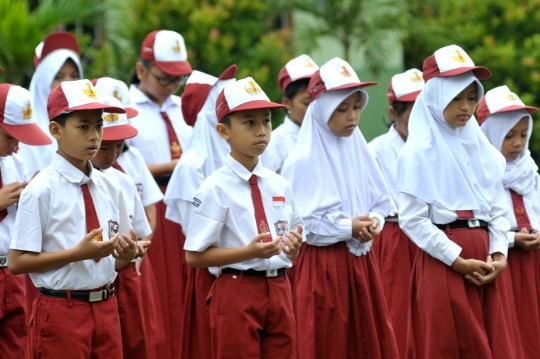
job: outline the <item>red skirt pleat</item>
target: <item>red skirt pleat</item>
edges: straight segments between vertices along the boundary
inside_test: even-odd
[[[509,306],[503,282],[498,278],[492,283],[478,287],[466,280],[463,275],[423,251],[419,250],[414,262],[411,286],[411,303],[409,321],[407,359],[460,358],[491,359],[510,359],[517,358]],[[476,259],[485,261],[488,255],[488,232],[484,229],[463,229],[445,230],[446,235],[463,249],[460,256],[466,259]]]
[[[343,358],[395,359],[399,357],[390,317],[384,297],[379,271],[371,253],[361,256],[351,254],[344,241],[333,245],[320,247],[304,244],[296,263],[295,280],[295,298],[297,319],[298,359],[312,359]]]
[[[180,343],[178,339],[182,325],[182,310],[184,294],[184,280],[186,275],[187,265],[183,248],[185,240],[181,226],[165,218],[166,206],[163,201],[156,203],[156,216],[157,222],[151,245],[148,250],[147,255],[151,262],[157,289],[157,293],[162,311],[161,315],[165,331],[165,341],[155,345],[155,348],[150,348],[150,352],[155,352],[159,358],[175,359],[180,358]],[[161,186],[162,193],[166,190],[166,186]]]
[[[394,331],[399,352],[401,358],[405,357],[407,342],[407,328],[410,294],[410,282],[414,260],[418,247],[407,236],[401,229],[397,222],[386,222],[384,227],[380,235],[373,240],[372,252],[379,266],[379,270],[387,305],[392,321]]]
[[[212,359],[212,355],[210,317],[209,306],[205,305],[206,298],[216,278],[209,272],[207,268],[189,268],[186,273],[184,304],[181,309],[182,315],[182,326],[179,337],[181,358]]]
[[[519,336],[523,353],[520,357],[533,359],[540,357],[540,319],[539,306],[540,302],[539,291],[540,287],[539,285],[540,279],[538,251],[525,251],[519,248],[510,248],[508,255],[508,265],[505,273],[508,285],[506,286],[508,297],[512,302],[512,308],[516,321],[515,325],[519,331]]]

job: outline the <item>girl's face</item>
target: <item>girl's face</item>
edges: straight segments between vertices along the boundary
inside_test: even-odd
[[[282,102],[287,108],[289,118],[300,127],[302,123],[306,112],[310,102],[309,94],[307,87],[297,92],[291,100],[287,97],[283,97]]]
[[[71,81],[80,80],[80,74],[77,66],[72,59],[67,59],[63,66],[58,72],[55,77],[51,85],[51,90],[55,89],[61,82],[66,81]]]
[[[92,160],[92,164],[100,169],[104,170],[108,169],[116,162],[118,158],[121,154],[123,150],[124,144],[124,140],[117,140],[115,141],[102,141],[99,150],[96,155]]]
[[[477,102],[477,85],[474,81],[455,97],[448,105],[443,112],[446,122],[453,127],[462,127],[466,125],[473,114],[475,110]]]
[[[345,137],[351,136],[358,125],[360,116],[361,106],[361,92],[355,91],[342,102],[334,111],[328,123],[328,127],[335,135]]]
[[[525,148],[527,142],[529,127],[529,118],[525,116],[510,130],[506,136],[503,141],[501,152],[508,162],[517,159],[518,157]]]
[[[14,138],[6,131],[2,128],[0,126],[0,157],[4,157],[12,155],[15,150],[17,149],[19,142],[19,141]]]
[[[413,108],[414,102],[408,102],[405,104],[405,108],[401,114],[402,115],[398,115],[394,108],[390,105],[389,112],[390,116],[394,121],[394,125],[395,129],[405,142],[408,136],[408,125],[410,114]]]

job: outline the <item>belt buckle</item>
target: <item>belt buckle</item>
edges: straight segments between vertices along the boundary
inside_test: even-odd
[[[266,277],[278,277],[278,269],[269,269],[271,270],[266,270]]]
[[[8,256],[0,256],[0,268],[7,267],[8,267]]]
[[[480,221],[477,219],[470,219],[466,222],[468,223],[468,227],[472,229],[475,228],[479,228],[480,226]]]
[[[105,295],[105,291],[103,290],[99,290],[101,291],[90,292],[88,301],[91,302],[95,302],[104,300],[106,298]]]

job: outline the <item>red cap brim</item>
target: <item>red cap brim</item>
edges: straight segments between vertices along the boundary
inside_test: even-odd
[[[241,111],[249,110],[262,109],[276,110],[286,107],[280,104],[264,100],[258,100],[254,101],[247,102],[229,111],[222,115],[222,117],[219,121],[223,118],[229,114]]]
[[[125,107],[127,118],[132,118],[138,115],[138,111],[134,108],[130,107]]]
[[[49,136],[42,131],[39,126],[35,123],[28,124],[24,125],[11,125],[3,123],[0,123],[0,126],[11,136],[17,140],[23,143],[30,145],[48,145],[53,143]]]
[[[174,62],[162,62],[154,61],[154,64],[164,72],[171,76],[179,76],[188,75],[192,73],[193,71],[188,61]]]
[[[107,141],[114,141],[123,140],[135,137],[138,133],[138,130],[134,127],[128,124],[122,125],[114,126],[103,128],[103,133],[102,140]]]
[[[127,111],[123,108],[101,103],[97,102],[99,103],[91,103],[67,109],[65,112],[70,111],[92,110],[102,109],[105,112],[123,114]]]
[[[421,90],[414,92],[395,99],[395,101],[406,102],[415,102],[418,96],[421,92]]]
[[[479,80],[482,80],[489,79],[492,75],[491,71],[485,67],[480,66],[477,66],[473,67],[462,67],[440,73],[436,76],[444,77],[448,77],[457,75],[470,71],[472,71]]]

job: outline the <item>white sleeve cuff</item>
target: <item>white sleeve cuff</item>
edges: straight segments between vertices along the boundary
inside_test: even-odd
[[[462,250],[462,248],[454,242],[450,240],[447,241],[448,244],[446,248],[443,253],[442,252],[439,259],[444,263],[450,267],[459,256]]]
[[[384,217],[380,214],[375,212],[370,212],[368,215],[369,217],[377,219],[379,223],[379,227],[380,231],[382,231],[384,227],[385,221]]]
[[[349,218],[345,218],[338,221],[337,220],[336,227],[338,228],[339,232],[339,237],[342,238],[348,238],[348,239],[352,238],[352,220]]]
[[[513,248],[515,244],[515,235],[516,233],[512,231],[507,232],[508,246],[509,248]]]

